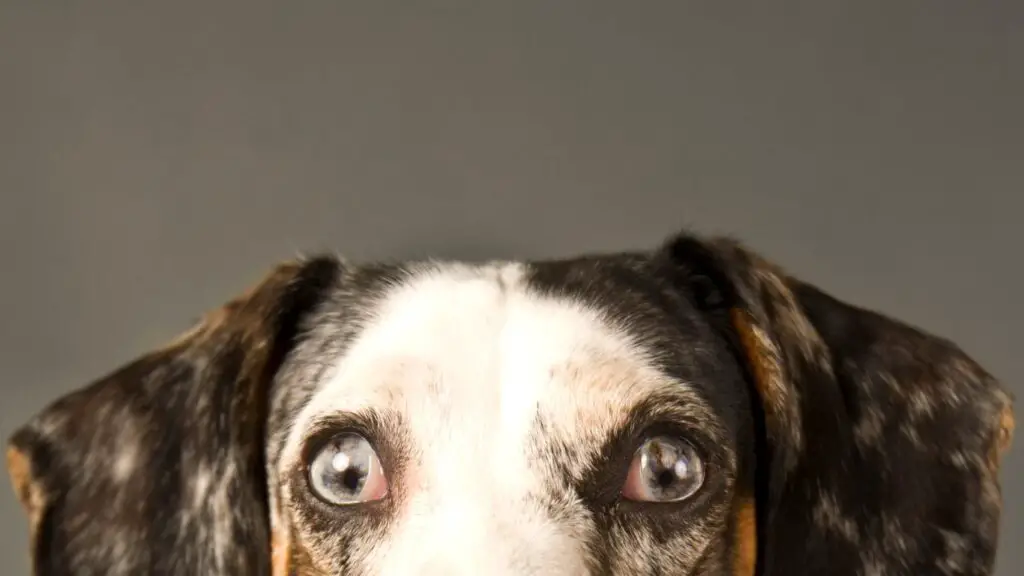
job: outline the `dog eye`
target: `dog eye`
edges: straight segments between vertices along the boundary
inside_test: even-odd
[[[309,466],[309,483],[314,494],[331,504],[344,505],[380,500],[386,496],[388,491],[388,483],[377,455],[369,441],[356,434],[342,434],[334,437],[317,452]]]
[[[683,500],[693,495],[702,485],[705,475],[704,463],[691,444],[681,439],[669,437],[657,437],[646,440],[637,451],[631,463],[622,493],[625,498],[636,501],[655,502],[674,502]]]

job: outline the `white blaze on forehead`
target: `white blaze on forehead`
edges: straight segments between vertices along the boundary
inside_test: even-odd
[[[509,264],[501,266],[453,266],[421,272],[383,296],[366,329],[353,341],[295,422],[290,440],[299,440],[311,420],[322,415],[368,409],[385,409],[401,413],[420,449],[449,441],[482,443],[489,450],[496,448],[494,441],[520,450],[539,412],[567,417],[623,417],[630,404],[673,383],[651,365],[646,354],[626,334],[604,322],[599,312],[567,298],[544,296],[527,290],[521,265]],[[567,431],[577,428],[572,421],[551,422]]]
[[[344,412],[373,409],[400,413],[415,461],[404,466],[408,505],[394,528],[393,538],[379,544],[380,552],[392,562],[401,561],[394,569],[415,569],[420,553],[444,554],[445,547],[456,546],[467,567],[496,567],[517,551],[507,547],[527,546],[537,558],[560,538],[536,539],[530,532],[551,534],[554,525],[525,503],[525,496],[542,492],[544,462],[527,462],[530,437],[539,412],[559,434],[582,442],[599,439],[623,419],[632,403],[673,383],[655,369],[631,339],[602,320],[599,313],[569,299],[544,296],[528,290],[520,264],[478,267],[454,266],[421,272],[384,295],[365,330],[357,337],[296,420],[283,455],[286,466],[295,456],[307,427],[315,419]],[[459,535],[496,542],[499,550],[481,542],[480,554],[491,556],[486,562],[458,544]]]

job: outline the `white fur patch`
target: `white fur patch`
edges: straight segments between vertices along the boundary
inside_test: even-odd
[[[378,574],[585,574],[585,553],[571,524],[553,522],[532,500],[550,481],[550,463],[527,461],[528,444],[538,415],[581,452],[598,447],[613,427],[622,422],[632,404],[667,388],[681,386],[651,366],[648,356],[626,334],[613,328],[599,313],[576,302],[527,292],[520,265],[450,266],[421,271],[383,297],[370,323],[351,345],[296,420],[282,454],[282,467],[293,465],[311,422],[333,414],[372,408],[401,413],[414,454],[402,475],[403,504],[387,538],[356,551],[354,560]],[[580,462],[560,463],[578,471],[584,464]]]

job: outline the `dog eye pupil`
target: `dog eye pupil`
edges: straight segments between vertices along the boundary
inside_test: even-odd
[[[365,474],[363,471],[350,468],[343,473],[341,482],[346,489],[352,492],[358,492],[360,487],[365,481]]]

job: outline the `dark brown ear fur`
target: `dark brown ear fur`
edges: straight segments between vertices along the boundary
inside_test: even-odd
[[[197,327],[168,346],[140,358],[101,379],[54,402],[11,437],[6,455],[12,481],[30,519],[34,573],[43,576],[79,574],[267,574],[270,566],[270,544],[262,447],[268,382],[294,339],[301,317],[316,304],[323,290],[335,279],[339,265],[332,259],[316,259],[280,266],[252,291],[208,315]]]
[[[1010,395],[986,371],[952,343],[882,315],[846,304],[788,275],[733,240],[679,236],[666,246],[667,255],[690,273],[709,279],[720,290],[733,336],[748,365],[766,439],[758,457],[758,575],[789,576],[798,574],[861,575],[988,575],[993,569],[1001,504],[999,458],[1009,445],[1013,421]]]

